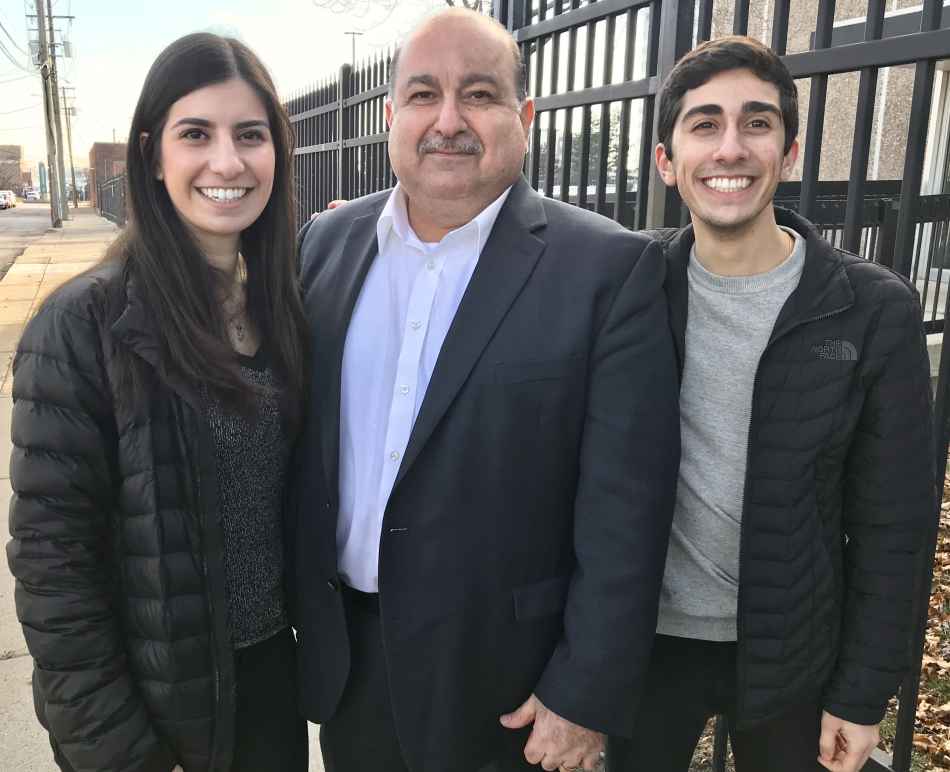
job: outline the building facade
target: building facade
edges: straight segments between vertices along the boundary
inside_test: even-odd
[[[97,185],[124,172],[126,164],[126,143],[100,143],[93,144],[89,154],[89,170],[88,183],[89,197],[94,206],[98,206],[97,195]]]

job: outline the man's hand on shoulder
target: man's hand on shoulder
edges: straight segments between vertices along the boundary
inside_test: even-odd
[[[824,710],[822,714],[818,762],[832,772],[859,772],[880,740],[878,725],[866,725],[856,724],[836,717]]]
[[[515,712],[504,715],[500,719],[503,726],[510,729],[519,729],[533,723],[532,730],[524,750],[525,759],[531,764],[540,764],[544,770],[556,770],[562,768],[566,770],[581,769],[589,771],[603,769],[606,736],[602,733],[587,729],[571,722],[548,709],[533,693]]]
[[[310,220],[314,220],[318,218],[323,211],[331,210],[343,205],[348,202],[348,199],[338,199],[330,201],[327,205],[326,210],[320,210],[316,211],[311,215]]]

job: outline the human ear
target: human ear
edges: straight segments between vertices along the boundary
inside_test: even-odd
[[[799,143],[797,139],[795,139],[783,159],[781,173],[781,179],[784,181],[790,178],[799,153]]]
[[[659,173],[664,183],[669,187],[674,187],[676,184],[676,176],[672,161],[667,154],[666,149],[663,143],[657,143],[655,150],[655,162]]]

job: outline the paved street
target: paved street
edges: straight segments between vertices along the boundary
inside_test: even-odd
[[[62,230],[49,229],[49,210],[45,205],[21,205],[12,210],[0,211],[0,265],[4,271],[15,254],[19,256],[0,281],[0,512],[7,513],[10,496],[9,478],[11,397],[10,362],[24,324],[41,301],[58,285],[98,260],[118,230],[89,208],[81,208],[73,221],[65,223]],[[0,558],[0,772],[57,772],[46,735],[36,719],[33,707],[30,681],[32,667],[15,614],[13,597],[14,585],[4,553]],[[323,772],[316,737],[316,727],[311,725],[311,755],[310,772]],[[7,527],[0,529],[0,545],[5,546],[8,539]]]
[[[0,277],[13,259],[21,253],[26,246],[44,234],[51,226],[49,205],[37,203],[26,204],[21,202],[17,207],[0,211]]]

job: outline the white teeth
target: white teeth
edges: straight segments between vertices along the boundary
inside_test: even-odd
[[[709,187],[720,192],[734,192],[746,189],[751,184],[752,180],[750,177],[715,177],[705,179],[704,183]]]
[[[241,198],[246,195],[249,189],[243,188],[199,188],[199,191],[205,196],[213,200],[224,202],[235,200]]]

